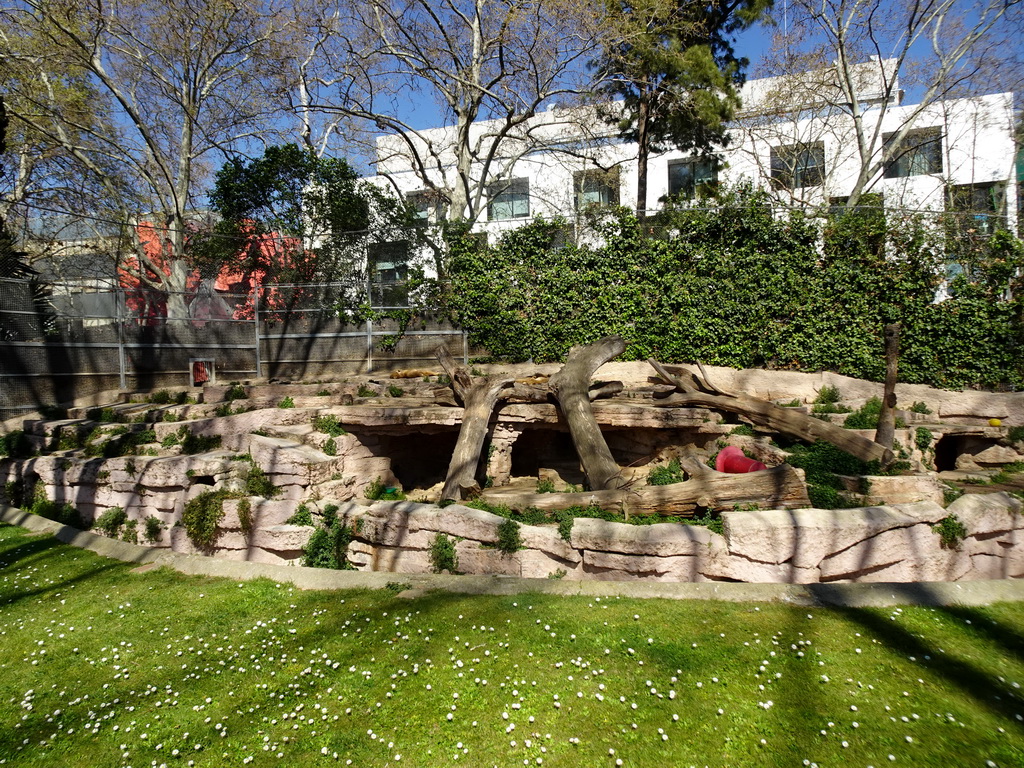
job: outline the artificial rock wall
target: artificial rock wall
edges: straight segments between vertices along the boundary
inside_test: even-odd
[[[520,526],[524,548],[509,555],[496,549],[500,516],[458,505],[445,507],[409,502],[379,502],[368,508],[351,503],[343,512],[358,533],[348,549],[349,560],[361,570],[419,573],[431,571],[430,546],[438,532],[457,539],[458,572],[582,580],[733,581],[752,583],[895,582],[1012,578],[1024,575],[1024,516],[1020,500],[1003,493],[965,495],[945,509],[932,501],[844,510],[802,509],[723,513],[724,535],[699,527],[671,523],[638,526],[579,517],[565,542],[554,527]],[[956,548],[944,548],[934,526],[949,515],[956,515],[968,532]]]

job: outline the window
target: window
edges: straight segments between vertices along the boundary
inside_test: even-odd
[[[576,172],[573,177],[575,204],[576,210],[581,210],[591,206],[607,206],[618,205],[619,199],[619,178],[618,169],[611,171],[591,170]]]
[[[773,185],[777,188],[793,190],[797,188],[819,186],[823,183],[825,172],[825,157],[823,142],[774,147],[771,150],[771,177]]]
[[[963,234],[987,236],[1006,226],[1005,217],[1005,188],[1003,183],[990,183],[959,185],[948,187],[946,205],[947,211],[953,214],[952,223]]]
[[[525,179],[516,179],[492,185],[489,189],[488,220],[497,221],[528,217],[530,213],[529,202],[529,181]]]
[[[717,163],[714,158],[695,158],[671,163],[668,167],[668,194],[686,199],[706,196],[713,192],[718,182],[718,172]]]
[[[436,192],[424,190],[406,194],[406,199],[412,210],[414,226],[424,226],[433,221],[437,221],[445,217],[445,204],[443,200]]]
[[[910,131],[898,145],[895,142],[895,134],[885,135],[885,146],[884,151],[890,158],[885,170],[885,178],[902,178],[916,175],[942,173],[943,169],[942,156],[942,134],[938,128]]]
[[[409,244],[405,241],[375,243],[369,245],[367,252],[367,270],[371,295],[370,299],[373,306],[395,306],[399,307],[408,305],[408,287],[406,283],[408,276],[408,258]]]

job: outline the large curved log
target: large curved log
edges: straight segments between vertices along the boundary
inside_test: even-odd
[[[461,427],[441,495],[441,499],[459,500],[479,492],[479,485],[476,481],[476,471],[479,464],[492,413],[502,391],[515,385],[512,376],[490,376],[474,380],[464,394],[464,408]]]
[[[549,386],[558,403],[567,424],[590,489],[596,491],[620,488],[626,485],[626,481],[613,457],[601,432],[593,413],[589,391],[591,379],[600,366],[621,354],[625,349],[625,342],[620,336],[609,336],[585,347],[572,347],[564,365],[549,381]]]
[[[528,493],[499,489],[489,489],[482,495],[489,501],[520,509],[534,507],[544,510],[559,510],[574,506],[593,506],[627,515],[645,515],[656,514],[682,516],[692,516],[698,509],[729,510],[738,505],[755,504],[764,509],[806,508],[811,506],[802,471],[785,464],[770,469],[744,474],[729,474],[708,470],[694,473],[688,481],[668,485],[571,493]]]
[[[820,439],[830,443],[863,461],[878,460],[884,467],[894,459],[892,451],[852,431],[761,399],[741,394],[727,393],[714,387],[707,379],[706,373],[701,365],[702,377],[688,372],[685,377],[672,374],[658,361],[650,358],[649,362],[664,380],[674,385],[682,395],[680,404],[710,408],[735,413],[756,424],[811,443]],[[712,392],[700,391],[699,386]]]

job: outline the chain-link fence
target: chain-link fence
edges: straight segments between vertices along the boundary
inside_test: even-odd
[[[71,402],[99,392],[196,385],[214,380],[229,381],[249,379],[316,380],[394,368],[431,366],[437,346],[443,344],[458,358],[469,358],[467,335],[431,311],[408,306],[406,286],[397,284],[383,286],[373,298],[390,297],[390,303],[366,303],[366,285],[346,284],[264,286],[247,293],[222,292],[203,282],[185,294],[117,286],[61,284],[42,285],[0,277],[0,422],[51,404]]]

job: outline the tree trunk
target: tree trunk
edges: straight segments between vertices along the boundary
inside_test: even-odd
[[[649,148],[650,142],[649,129],[650,97],[648,92],[644,91],[640,95],[639,112],[637,118],[637,136],[638,148],[636,217],[641,223],[646,216],[647,207],[648,167]]]
[[[892,460],[892,451],[851,431],[761,399],[739,394],[725,392],[713,386],[707,379],[706,373],[701,377],[687,373],[685,378],[671,374],[657,361],[652,359],[648,361],[663,379],[675,385],[682,394],[682,404],[703,407],[735,413],[754,423],[811,443],[820,439],[830,443],[863,461],[878,460],[883,466]],[[697,385],[712,390],[715,394],[697,391]]]
[[[624,487],[626,482],[610,451],[593,414],[589,392],[591,377],[601,365],[621,354],[625,349],[625,343],[621,337],[610,336],[584,347],[572,347],[562,369],[549,379],[549,385],[567,422],[573,442],[591,490],[604,490]]]
[[[685,482],[662,486],[646,486],[634,489],[617,489],[575,493],[531,493],[513,492],[496,489],[485,491],[484,498],[518,509],[533,507],[544,510],[559,510],[574,506],[593,506],[627,515],[647,515],[654,514],[692,516],[698,509],[729,510],[738,505],[755,504],[764,509],[808,508],[810,504],[802,471],[785,464],[770,469],[744,474],[726,474],[709,470],[695,473]]]
[[[479,485],[476,481],[476,472],[479,464],[491,417],[502,390],[513,386],[515,380],[510,376],[495,376],[475,379],[465,396],[462,423],[441,495],[441,499],[459,500],[479,491]]]
[[[886,373],[882,403],[875,436],[875,443],[885,448],[891,448],[894,442],[896,398],[895,389],[898,377],[898,362],[900,351],[900,341],[901,323],[894,323],[885,325],[884,333],[885,345]]]

